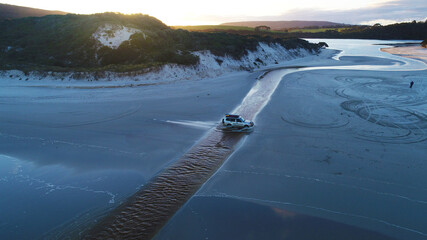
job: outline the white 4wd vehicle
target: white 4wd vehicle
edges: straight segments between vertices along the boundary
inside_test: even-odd
[[[224,118],[222,120],[222,124],[227,127],[243,128],[247,127],[245,128],[253,127],[254,125],[255,124],[251,121],[246,120],[242,117],[238,115],[236,115],[226,114]]]

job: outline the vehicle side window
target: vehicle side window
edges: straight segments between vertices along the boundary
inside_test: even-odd
[[[226,121],[232,121],[234,119],[228,118],[226,118]]]
[[[241,119],[236,119],[236,122],[242,122]]]

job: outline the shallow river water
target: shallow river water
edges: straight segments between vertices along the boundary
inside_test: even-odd
[[[332,48],[345,49],[338,58],[361,65],[301,68],[292,72],[282,72],[284,77],[265,108],[257,116],[255,130],[206,184],[189,200],[157,235],[156,239],[373,239],[427,239],[427,224],[425,217],[427,213],[426,162],[426,126],[427,122],[426,65],[421,62],[399,58],[379,51],[378,41],[346,40],[327,41]],[[409,89],[409,81],[414,81],[418,88]]]
[[[1,198],[0,236],[6,239],[61,238],[68,235],[98,238],[153,237],[157,239],[314,239],[427,239],[427,223],[424,217],[427,213],[426,162],[426,114],[425,63],[404,59],[379,51],[381,41],[351,40],[320,40],[328,42],[331,48],[344,50],[330,66],[270,70],[260,81],[256,72],[249,78],[236,77],[214,81],[178,83],[183,85],[162,86],[159,92],[154,85],[144,89],[98,90],[99,96],[92,98],[89,90],[68,90],[54,93],[49,89],[31,89],[27,100],[18,97],[21,86],[11,86],[0,92],[0,142],[0,172],[0,190],[7,196]],[[221,132],[213,119],[225,112],[234,112],[256,121],[255,131],[250,134]],[[90,232],[81,233],[87,225],[108,213]],[[158,97],[156,93],[174,91],[169,97]],[[408,88],[410,80],[415,82],[413,90]],[[13,88],[18,94],[10,94]]]

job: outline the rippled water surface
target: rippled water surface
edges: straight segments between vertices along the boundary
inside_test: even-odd
[[[80,89],[67,88],[33,87],[34,84],[43,85],[38,79],[32,81],[0,82],[0,235],[0,239],[23,239],[79,237],[81,232],[136,192],[160,171],[180,157],[209,129],[216,126],[217,121],[223,113],[237,105],[250,89],[255,77],[240,75],[212,80],[190,81],[160,85],[120,88]],[[227,98],[227,104],[217,105],[218,99]]]
[[[242,145],[156,236],[156,239],[171,239],[175,237],[188,239],[225,238],[232,236],[244,236],[262,239],[261,234],[267,234],[273,239],[331,239],[331,236],[323,236],[325,230],[339,239],[427,239],[427,223],[425,219],[427,212],[426,163],[426,125],[425,63],[392,56],[378,51],[381,46],[371,45],[377,41],[335,40],[330,45],[345,50],[340,59],[362,64],[358,66],[340,66],[304,68],[285,76],[267,105],[258,115],[255,129]],[[418,88],[409,89],[409,83],[412,79]],[[326,222],[320,223],[318,217]],[[240,206],[247,207],[239,211]]]
[[[206,239],[224,239],[236,236],[259,239],[314,239],[330,239],[331,231],[337,239],[427,239],[427,193],[425,173],[427,95],[425,89],[425,64],[379,52],[381,41],[346,40],[326,40],[332,48],[344,50],[333,63],[310,63],[310,67],[271,70],[260,80],[255,79],[262,72],[256,72],[251,76],[174,83],[133,88],[101,89],[57,89],[33,88],[11,94],[10,90],[23,88],[10,85],[0,91],[0,164],[0,190],[6,197],[1,197],[0,235],[6,239],[30,239],[34,236],[61,239],[67,236],[91,239]],[[222,132],[216,123],[224,112],[236,113],[255,121],[256,127],[252,133]],[[408,88],[410,80],[415,82],[413,90]]]
[[[91,239],[122,238],[131,239],[151,239],[169,219],[199,188],[223,163],[233,152],[236,146],[245,133],[224,131],[219,126],[209,132],[182,157],[154,178],[128,201],[117,209],[93,228],[84,238]],[[293,70],[284,69],[275,71],[266,75],[255,84],[243,100],[233,112],[238,113],[250,119],[254,118],[257,114],[268,102],[272,94],[281,80],[281,76]]]

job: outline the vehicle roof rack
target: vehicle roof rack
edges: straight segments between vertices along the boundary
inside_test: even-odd
[[[239,115],[227,114],[224,116],[234,118],[239,118],[240,116]]]

